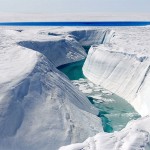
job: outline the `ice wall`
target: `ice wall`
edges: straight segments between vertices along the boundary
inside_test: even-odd
[[[87,58],[83,67],[83,72],[86,77],[93,82],[100,85],[109,90],[126,99],[129,103],[133,105],[136,110],[143,116],[150,114],[149,96],[148,91],[150,91],[150,84],[149,80],[150,76],[150,68],[149,64],[150,64],[149,54],[148,50],[149,50],[148,46],[150,43],[147,39],[147,29],[143,30],[143,28],[137,30],[137,34],[135,34],[135,29],[129,29],[127,33],[123,33],[120,35],[116,30],[116,37],[112,38],[112,42],[91,47],[88,54]],[[145,36],[141,37],[142,31]],[[138,32],[140,33],[138,36]],[[120,30],[118,32],[120,32],[121,28]],[[133,41],[134,38],[134,43]]]
[[[69,34],[73,35],[74,38],[83,46],[88,46],[100,44],[105,43],[109,43],[109,42],[111,38],[112,37],[116,34],[115,33],[114,31],[107,28],[102,28],[100,29],[92,29],[94,30],[90,29],[80,30],[70,31]]]
[[[82,47],[75,39],[67,37],[68,36],[64,37],[58,36],[59,37],[52,38],[48,41],[37,41],[39,40],[33,41],[24,41],[18,42],[18,44],[27,48],[29,48],[39,52],[43,54],[56,66],[58,66],[64,64],[73,62],[79,60],[84,59],[86,56],[86,54],[83,48]]]

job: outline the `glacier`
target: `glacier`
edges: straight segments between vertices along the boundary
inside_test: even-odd
[[[148,105],[148,101],[149,71],[148,67],[149,55],[149,27],[138,27],[134,28],[130,27],[112,27],[108,29],[107,27],[88,27],[84,28],[80,27],[40,27],[36,28],[30,27],[10,27],[10,29],[1,26],[0,31],[0,149],[5,150],[26,150],[30,149],[35,150],[56,150],[60,148],[62,150],[72,150],[87,149],[91,150],[108,149],[117,149],[124,150],[139,149],[148,150],[150,147],[149,133],[150,133],[149,123],[150,121],[148,116],[139,119],[135,121],[131,121],[123,130],[112,133],[107,133],[103,132],[101,119],[96,116],[99,112],[88,100],[83,93],[78,90],[64,74],[57,69],[57,67],[64,64],[81,60],[86,58],[86,54],[82,46],[88,46],[93,45],[89,51],[83,70],[86,77],[90,80],[123,97],[124,92],[121,93],[121,89],[117,85],[122,85],[126,86],[126,92],[133,88],[137,90],[126,94],[129,96],[125,99],[136,108],[138,112],[144,116],[149,114]],[[112,77],[117,80],[116,84],[110,84],[110,80],[106,80],[102,82],[98,82],[108,75],[112,69],[121,59],[121,64],[125,63],[130,69],[126,69],[125,65],[119,65],[118,70]],[[135,73],[137,80],[129,84],[127,82],[129,75],[134,74],[134,71],[139,69],[139,74]],[[101,66],[99,62],[94,65],[96,56],[100,57],[103,61]],[[103,85],[111,85],[106,87]],[[68,146],[64,145],[75,144]],[[126,85],[123,84],[125,81]],[[136,97],[134,98],[135,93]]]

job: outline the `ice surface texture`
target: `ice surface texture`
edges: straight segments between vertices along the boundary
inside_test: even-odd
[[[122,132],[114,133],[115,138],[110,138],[114,141],[106,142],[105,137],[113,135],[104,133],[103,132],[100,119],[96,116],[99,112],[94,108],[83,94],[75,88],[65,75],[56,69],[57,66],[85,58],[86,54],[81,46],[86,45],[84,46],[106,43],[112,38],[104,38],[107,33],[115,33],[105,28],[96,29],[94,32],[93,29],[69,28],[37,28],[33,30],[32,28],[22,28],[16,27],[16,29],[6,30],[0,28],[0,149],[5,150],[50,150],[48,149],[56,150],[61,146],[77,142],[83,142],[88,137],[93,136],[99,132],[103,135],[101,139],[105,145],[104,149],[110,147],[118,141],[120,141],[119,134],[124,135]],[[140,146],[144,149],[149,141],[149,117],[133,122],[134,125],[127,127],[127,139],[131,138],[130,143],[126,142],[128,140],[123,140],[125,145],[133,146],[133,150]],[[137,28],[135,32],[132,32],[132,29],[124,28],[124,31],[117,28],[114,29],[119,36],[126,38],[126,36],[132,34],[133,38],[128,39],[129,45],[134,41],[138,34],[139,42],[134,55],[133,62],[146,63],[148,54],[144,47],[146,40],[142,40],[139,37],[149,36],[148,27],[142,28]],[[137,55],[140,47],[146,53],[140,57]],[[141,80],[142,86],[147,84],[146,80]],[[85,38],[80,38],[76,35],[79,35]],[[146,71],[146,67],[143,67],[144,71]],[[144,30],[145,32],[144,36],[142,35]],[[88,36],[82,36],[83,33]],[[142,92],[140,87],[138,91]],[[131,55],[134,51],[130,51]],[[117,54],[121,56],[125,54]],[[119,49],[122,46],[118,45]],[[143,138],[138,138],[142,135]],[[64,49],[65,54],[62,53]],[[119,40],[118,43],[122,43]],[[144,99],[142,103],[144,105]]]
[[[89,136],[93,136],[100,131],[103,131],[101,124],[101,120],[96,116],[98,114],[98,110],[92,106],[92,105],[84,95],[74,87],[67,77],[57,70],[55,66],[85,58],[86,54],[80,44],[74,39],[64,35],[57,36],[49,34],[50,30],[44,31],[39,29],[34,31],[29,29],[25,30],[5,30],[1,29],[0,32],[0,103],[0,150],[30,150],[28,149],[36,150],[57,150],[60,146],[85,140]]]

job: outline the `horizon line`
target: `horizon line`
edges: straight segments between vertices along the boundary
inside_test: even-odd
[[[18,21],[14,22],[0,22],[0,26],[143,26],[150,25],[150,21],[32,21],[34,22],[30,21],[25,22],[23,21],[24,22]]]

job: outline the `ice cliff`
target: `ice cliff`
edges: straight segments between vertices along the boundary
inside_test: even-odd
[[[58,36],[57,38],[57,36],[50,39],[48,40],[50,41],[22,41],[18,43],[20,45],[24,47],[29,48],[31,49],[39,52],[46,56],[55,66],[57,66],[68,63],[83,59],[86,57],[86,54],[84,50],[80,44],[77,41],[70,37],[63,37],[65,38]]]
[[[86,30],[87,29],[83,30],[79,30],[71,31],[69,33],[71,36],[72,34],[74,38],[83,46],[89,46],[99,44],[105,43],[109,43],[109,42],[112,36],[113,38],[114,34],[114,31],[106,28],[107,29],[96,30],[92,29],[94,30],[90,29]]]
[[[150,70],[149,47],[150,45],[148,28],[144,28],[140,27],[139,29],[135,28],[130,28],[128,32],[125,33],[123,29],[116,30],[115,37],[111,38],[111,42],[107,44],[104,44],[93,46],[90,49],[85,63],[83,68],[83,72],[86,77],[93,82],[100,85],[109,90],[126,99],[129,103],[133,105],[134,107],[142,116],[149,115],[150,113],[149,95],[148,91],[150,91],[150,84],[149,80],[150,76]]]

